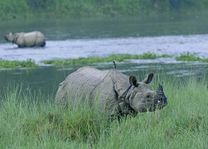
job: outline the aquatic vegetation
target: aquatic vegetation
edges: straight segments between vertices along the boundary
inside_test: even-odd
[[[45,64],[50,64],[56,66],[66,66],[81,65],[85,64],[85,65],[89,64],[98,63],[111,62],[115,60],[116,61],[120,62],[131,59],[155,59],[160,58],[175,57],[170,55],[165,54],[161,55],[158,55],[154,53],[145,53],[140,55],[122,54],[115,54],[104,57],[90,57],[84,58],[84,57],[73,59],[61,59],[47,60],[42,62]],[[191,62],[196,61],[201,62],[208,63],[208,58],[201,58],[192,54],[189,53],[183,54],[174,58],[178,61],[189,61]]]
[[[174,56],[164,54],[162,55],[158,55],[154,53],[145,53],[140,55],[122,54],[115,54],[104,57],[83,57],[71,59],[58,59],[48,60],[42,61],[43,64],[47,64],[59,67],[64,66],[68,67],[66,66],[82,65],[86,65],[98,63],[102,63],[115,61],[120,62],[132,59],[153,59],[170,57],[174,57]],[[36,62],[30,59],[24,61],[12,60],[2,60],[4,59],[0,60],[0,68],[28,68],[37,67],[38,65]],[[208,63],[208,58],[201,58],[192,54],[188,53],[175,57],[175,58],[178,61],[187,61],[191,62],[196,61],[201,62]]]
[[[10,61],[11,60],[6,60],[0,59],[0,68],[29,68],[36,67],[37,65],[33,60],[29,59],[25,61],[12,60]]]
[[[47,60],[42,62],[45,64],[51,64],[57,66],[77,65],[82,64],[89,64],[105,62],[110,62],[114,61],[114,60],[119,62],[124,61],[130,59],[154,59],[162,57],[170,57],[167,55],[157,55],[153,53],[145,53],[141,55],[119,54],[115,54],[104,57],[90,57],[86,58],[68,59],[61,59]]]
[[[171,78],[165,78],[164,83],[164,89],[169,99],[169,104],[165,109],[151,113],[142,113],[133,118],[129,117],[118,122],[117,120],[109,121],[105,115],[100,113],[85,105],[80,105],[73,107],[64,108],[53,103],[53,98],[49,99],[39,95],[33,95],[22,90],[14,89],[10,89],[4,92],[1,97],[0,112],[0,148],[74,148],[97,148],[101,149],[118,148],[153,148],[157,149],[176,148],[187,148],[191,149],[202,148],[207,148],[208,132],[208,112],[207,108],[208,102],[208,90],[206,81],[197,81],[191,78],[188,82],[178,81]],[[40,102],[35,102],[33,98],[38,98]],[[156,80],[155,85],[160,81],[161,80]]]
[[[195,61],[208,63],[208,58],[201,58],[197,56],[193,55],[195,54],[185,53],[187,54],[183,54],[181,55],[176,57],[176,60],[181,61]]]

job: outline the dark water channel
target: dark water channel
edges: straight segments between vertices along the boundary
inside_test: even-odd
[[[64,80],[67,75],[75,70],[81,66],[75,66],[77,67],[65,68],[45,67],[41,67],[37,69],[27,69],[23,70],[19,69],[15,70],[0,70],[0,87],[1,93],[5,91],[10,87],[12,88],[17,87],[21,87],[24,92],[40,93],[45,96],[50,96],[54,97],[56,91],[59,83]],[[173,79],[174,80],[184,81],[190,78],[203,79],[208,76],[208,64],[202,64],[185,63],[177,64],[179,63],[173,64],[151,63],[138,63],[134,62],[130,63],[126,62],[124,63],[119,63],[117,67],[119,71],[129,75],[129,74],[137,76],[138,79],[143,79],[147,73],[151,72],[155,72],[155,78],[159,78],[162,82],[164,77],[169,80]],[[112,63],[100,63],[93,66],[102,69],[107,69],[112,68]]]

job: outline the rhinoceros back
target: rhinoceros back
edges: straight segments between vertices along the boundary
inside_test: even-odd
[[[45,44],[45,36],[43,35],[44,34],[38,31],[32,31],[34,32],[22,33],[24,32],[18,33],[17,33],[14,35],[18,37],[17,38],[15,42],[17,44],[20,46],[25,47],[41,46],[44,46]]]
[[[107,75],[108,75],[109,71],[101,71],[94,68],[88,67],[83,67],[72,73],[62,82],[61,82],[56,95],[56,102],[65,104],[68,101],[79,100],[80,98],[84,99],[85,98],[95,98],[95,91],[98,86],[102,83]],[[89,99],[92,100],[94,99]]]

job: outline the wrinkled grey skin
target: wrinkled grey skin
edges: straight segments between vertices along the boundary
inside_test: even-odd
[[[152,73],[147,76],[142,82],[138,82],[134,76],[128,76],[121,73],[114,69],[110,70],[106,70],[102,71],[91,67],[82,67],[76,71],[67,76],[67,77],[64,81],[60,83],[55,99],[57,103],[64,104],[64,105],[76,103],[80,99],[86,102],[86,101],[92,104],[97,102],[100,110],[106,111],[109,115],[114,116],[118,116],[135,115],[139,112],[155,111],[157,109],[161,109],[167,105],[167,99],[164,93],[161,84],[156,91],[151,90],[148,84],[152,81],[154,75]]]
[[[11,32],[8,34],[4,36],[5,40],[16,44],[21,48],[26,47],[44,47],[46,43],[45,41],[45,37],[42,32],[36,31],[32,31],[34,32],[23,33],[25,32],[15,33],[11,33]]]

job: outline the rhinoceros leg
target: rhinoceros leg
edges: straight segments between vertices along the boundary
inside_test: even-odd
[[[45,47],[46,43],[45,40],[44,43],[43,41],[41,45],[39,46],[44,47]]]
[[[18,48],[24,48],[26,46],[22,45],[18,45]]]

